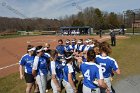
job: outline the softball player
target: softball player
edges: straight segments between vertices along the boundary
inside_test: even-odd
[[[35,80],[33,75],[32,74],[32,68],[34,60],[34,54],[33,56],[35,49],[36,48],[31,45],[28,45],[27,50],[27,54],[24,55],[19,62],[20,66],[19,67],[20,75],[20,79],[23,79],[25,75],[26,85],[27,83],[26,92],[27,93],[31,93],[32,86],[35,85]],[[35,90],[36,93],[38,91],[36,87]],[[23,69],[24,67],[24,71],[25,71],[23,76]]]
[[[76,41],[76,39],[72,39],[71,42],[71,44],[74,52],[75,49]]]
[[[50,63],[50,56],[51,58],[50,54],[52,50],[50,48],[50,44],[46,43],[44,49],[44,56],[47,58],[47,62]]]
[[[86,52],[94,47],[94,44],[92,44],[92,40],[90,39],[88,39],[84,42],[86,42],[86,46],[83,51]]]
[[[63,40],[61,38],[59,41],[58,39],[58,44],[60,44],[56,47],[56,51],[57,51],[59,55],[63,56],[65,52],[65,49],[63,44]]]
[[[79,50],[81,52],[83,52],[87,45],[84,41],[84,44],[80,45]]]
[[[37,46],[36,49],[37,56],[36,54],[33,65],[32,73],[35,77],[36,75],[36,80],[39,87],[40,93],[45,93],[46,92],[47,78],[48,71],[47,66],[46,57],[44,55],[44,48],[41,46]]]
[[[90,38],[92,39],[89,39],[89,43],[91,48],[93,48],[95,46],[94,42],[95,44],[94,39]]]
[[[46,53],[50,54],[52,50],[50,48],[50,44],[49,43],[45,43],[45,47],[44,50],[45,48],[45,53]]]
[[[70,45],[70,40],[68,38],[66,41],[66,44],[64,48],[65,48],[65,52],[73,52],[73,48],[71,44]]]
[[[94,62],[96,55],[94,51],[94,49],[93,51],[92,49],[88,51],[87,54],[87,61],[89,62],[82,62],[82,58],[80,58],[78,57],[77,59],[79,63],[80,71],[81,69],[84,78],[83,81],[83,93],[100,93],[100,91],[99,87],[102,87],[107,89],[106,92],[109,93],[109,91],[107,85],[105,84],[103,78],[104,80],[102,71],[101,67]],[[98,85],[93,82],[97,79],[98,81],[97,80],[98,84]]]
[[[52,75],[51,84],[53,91],[53,93],[60,93],[61,91],[61,82],[63,78],[63,69],[62,71],[63,67],[62,62],[58,59],[57,58],[58,55],[56,51],[53,53],[51,53],[51,73]]]
[[[72,65],[72,54],[69,52],[67,52],[65,56],[66,61],[66,65],[64,66],[63,73],[63,82],[62,83],[65,88],[67,93],[76,93],[77,91],[76,87],[74,83],[75,79],[75,74],[74,69]]]
[[[114,60],[116,59],[114,59],[109,56],[108,56],[111,52],[111,50],[110,45],[106,42],[102,42],[100,46],[100,49],[101,55],[97,55],[96,58],[96,63],[100,65],[102,67],[103,75],[105,79],[104,79],[107,84],[109,88],[111,93],[112,93],[111,86],[111,78],[112,70],[116,72],[118,74],[120,74],[120,70],[116,61]]]
[[[75,48],[74,52],[81,52],[80,47],[81,46],[83,46],[83,40],[81,39],[80,38],[77,42],[76,46],[75,44]]]

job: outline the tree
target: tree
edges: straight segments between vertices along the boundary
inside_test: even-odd
[[[103,29],[104,20],[102,12],[101,13],[100,9],[96,8],[95,10],[95,14],[94,18],[95,20],[94,19],[95,22],[95,26],[97,30],[98,28],[98,30],[102,28]]]
[[[72,24],[72,26],[84,26],[84,23],[82,21],[78,20],[74,20]]]
[[[118,15],[113,12],[111,12],[108,17],[108,22],[112,29],[113,28],[119,27],[119,22],[117,16]]]

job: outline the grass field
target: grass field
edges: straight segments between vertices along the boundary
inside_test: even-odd
[[[16,34],[12,35],[8,35],[2,36],[0,34],[0,39],[1,39],[14,38],[22,37],[33,36],[38,36],[36,35],[23,35]]]
[[[140,42],[140,36],[130,36],[130,38],[129,39],[121,40],[117,41],[117,47],[113,47],[113,53],[110,55],[113,57],[117,60],[121,70],[122,76],[121,74],[120,79],[122,79],[128,76],[135,75],[140,75],[140,66],[139,68],[140,64],[140,45],[139,40]]]
[[[120,79],[126,78],[127,76],[138,75],[140,74],[140,66],[139,68],[140,64],[140,36],[130,36],[130,38],[122,40],[118,40],[117,42],[117,46],[116,47],[112,47],[113,51],[111,55],[113,57],[117,60],[121,70],[121,74]],[[0,78],[0,93],[25,93],[25,84],[24,80],[20,80],[19,78],[19,74],[17,73],[13,74],[12,74],[3,78]],[[114,84],[118,80],[116,76],[114,79]],[[53,92],[48,92],[51,93]]]
[[[133,28],[125,28],[128,29],[124,32],[127,33],[133,33]],[[140,28],[134,28],[134,33],[140,33]],[[109,29],[107,30],[103,30],[104,33],[110,33]],[[94,30],[94,32],[98,32],[100,30]]]

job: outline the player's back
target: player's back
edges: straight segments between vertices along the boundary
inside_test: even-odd
[[[63,69],[63,79],[68,82],[68,74],[71,73],[72,75],[72,77],[73,81],[75,77],[74,74],[74,69],[72,65],[68,63],[68,64],[65,65]]]
[[[64,50],[64,45],[59,45],[56,47],[56,51],[60,54],[62,54],[60,55],[64,54],[65,48]]]
[[[114,61],[116,60],[108,56],[102,57],[104,56],[98,55],[96,57],[96,63],[100,65],[102,67],[103,75],[105,78],[111,77],[110,76],[112,72],[112,70],[116,71],[118,69],[118,65],[116,61]]]
[[[62,68],[63,69],[62,63],[58,61],[53,62],[55,61],[51,61],[51,65],[50,66],[51,70],[51,74],[56,74],[56,78],[58,79],[62,79],[63,78],[63,74],[62,76],[63,72]]]
[[[97,78],[100,78],[99,76],[101,75],[99,74],[103,74],[99,72],[99,65],[96,64],[91,62],[85,62],[81,64],[80,67],[81,70],[84,77],[83,84],[87,87],[88,87],[92,89],[97,88],[97,85],[92,82]]]
[[[30,56],[29,54],[24,54],[26,55],[22,56],[21,60],[19,62],[20,65],[25,66],[25,72],[31,74],[32,74],[32,68],[34,60],[34,56]]]
[[[73,51],[73,49],[72,45],[65,45],[64,47],[65,51],[70,52],[72,49]]]

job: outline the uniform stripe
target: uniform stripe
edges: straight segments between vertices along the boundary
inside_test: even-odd
[[[102,59],[108,59],[112,60],[115,64],[115,65],[118,69],[118,65],[115,59],[108,56],[104,57],[100,55],[96,55],[96,57],[98,57]]]

